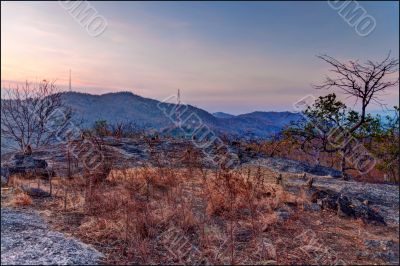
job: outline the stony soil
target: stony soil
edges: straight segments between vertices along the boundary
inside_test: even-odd
[[[68,237],[61,233],[49,230],[47,225],[42,218],[38,216],[35,212],[26,210],[22,211],[8,208],[1,208],[1,264],[8,265],[24,264],[25,265],[30,264],[39,265],[44,264],[49,265],[58,264],[75,264],[79,265],[86,264],[97,264],[102,254],[93,248],[73,238]]]

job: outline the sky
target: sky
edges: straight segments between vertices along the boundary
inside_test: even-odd
[[[135,2],[89,2],[106,24],[105,30],[97,36],[90,35],[87,30],[66,7],[69,3],[63,5],[57,2],[1,2],[1,75],[2,89],[26,80],[33,82],[44,79],[54,80],[61,89],[68,89],[69,68],[72,72],[72,86],[75,91],[97,94],[120,91],[130,91],[141,96],[161,100],[176,94],[180,88],[182,101],[212,112],[220,111],[237,114],[254,111],[291,110],[294,103],[306,95],[321,95],[329,92],[316,90],[310,85],[320,83],[329,70],[328,66],[315,56],[319,54],[327,54],[344,61],[357,59],[361,61],[383,59],[390,50],[393,57],[399,58],[399,4],[395,2],[359,2],[366,12],[376,20],[376,27],[368,36],[361,36],[326,2]],[[388,106],[399,105],[399,87],[388,90],[382,98]],[[370,111],[377,110],[378,106],[371,106]]]

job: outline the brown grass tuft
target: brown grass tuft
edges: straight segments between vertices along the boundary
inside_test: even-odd
[[[12,204],[15,206],[27,206],[32,204],[32,200],[30,196],[28,194],[24,193],[19,193],[15,195],[12,201]]]

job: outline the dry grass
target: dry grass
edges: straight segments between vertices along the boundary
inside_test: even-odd
[[[13,198],[11,203],[15,206],[27,206],[32,205],[33,202],[32,199],[28,194],[24,193],[17,193]]]
[[[362,236],[356,234],[359,229],[373,233],[376,228],[362,225],[355,221],[344,220],[326,213],[311,213],[302,211],[303,203],[308,200],[304,191],[294,195],[285,190],[285,186],[275,184],[275,178],[277,173],[256,167],[245,168],[230,172],[197,168],[182,168],[176,169],[156,167],[140,167],[123,170],[112,170],[104,182],[89,185],[87,177],[67,180],[55,178],[53,182],[55,197],[51,200],[41,202],[35,200],[35,207],[51,211],[50,218],[55,229],[67,232],[93,245],[105,254],[104,263],[117,264],[192,264],[201,262],[215,264],[315,264],[314,258],[302,253],[302,246],[294,239],[308,229],[316,231],[316,237],[326,247],[332,248],[349,263],[361,263],[372,262],[359,260],[353,255],[361,249]],[[287,220],[279,219],[276,210],[294,208],[293,215]],[[393,237],[393,231],[384,233],[389,237]],[[331,241],[331,234],[336,234],[335,241]],[[14,201],[17,197],[23,197],[21,193],[14,196]],[[284,180],[291,177],[284,175]]]
[[[121,170],[113,170],[104,182],[88,187],[86,180],[77,178],[66,180],[54,179],[55,200],[46,203],[46,207],[58,212],[83,214],[84,218],[75,224],[68,217],[68,224],[64,226],[64,230],[74,230],[74,234],[95,245],[108,254],[106,263],[188,263],[190,259],[181,254],[171,254],[177,237],[185,240],[196,252],[191,259],[192,263],[207,259],[211,264],[230,263],[246,259],[250,263],[256,263],[262,251],[257,247],[265,231],[279,221],[273,211],[289,203],[298,204],[296,197],[287,193],[281,186],[266,182],[266,174],[246,169],[230,172],[185,168],[178,169],[145,167]],[[174,238],[163,237],[171,230],[178,235]],[[252,252],[254,258],[245,257]]]

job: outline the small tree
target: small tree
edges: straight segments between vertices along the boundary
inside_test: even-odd
[[[389,88],[398,85],[399,77],[392,77],[398,70],[399,63],[397,59],[391,59],[389,54],[385,59],[379,62],[368,61],[362,64],[357,61],[351,61],[347,63],[343,63],[327,55],[317,56],[332,67],[331,71],[335,74],[329,77],[321,84],[314,87],[318,89],[338,89],[356,100],[357,103],[360,103],[361,113],[356,115],[355,112],[350,118],[351,126],[347,128],[343,132],[343,138],[348,139],[367,122],[368,117],[366,111],[371,102],[382,104],[379,99],[380,94]],[[340,147],[335,149],[345,155],[350,150],[351,142],[346,143]],[[345,156],[343,156],[341,166],[342,172],[346,178],[344,170],[346,169]]]
[[[20,150],[25,152],[33,147],[38,148],[41,146],[49,144],[52,139],[53,141],[71,119],[72,113],[71,108],[67,107],[62,100],[62,94],[57,89],[55,85],[47,80],[44,80],[37,85],[32,86],[27,82],[22,86],[18,86],[9,89],[4,92],[5,97],[1,101],[1,135],[16,142],[19,146]]]
[[[345,176],[346,170],[357,169],[345,163],[346,157],[355,144],[358,144],[351,141],[339,147],[332,140],[332,129],[340,128],[345,132],[349,132],[359,120],[360,114],[353,110],[348,109],[345,104],[338,100],[334,93],[317,98],[313,105],[308,107],[304,112],[306,118],[298,122],[287,130],[296,138],[302,150],[308,154],[313,155],[323,153],[327,153],[331,155],[338,154],[341,156],[341,171]],[[356,130],[349,134],[350,137],[362,142],[366,139],[372,138],[376,132],[377,122],[379,128],[379,121],[370,115],[366,115],[363,124]]]
[[[94,124],[94,129],[96,136],[103,137],[108,136],[110,134],[108,122],[105,120],[96,120]]]
[[[398,106],[394,106],[394,116],[386,116],[385,122],[381,122],[380,127],[375,127],[374,130],[375,133],[373,137],[374,144],[369,147],[374,155],[379,159],[377,166],[377,168],[383,172],[388,175],[388,179],[384,181],[399,182],[400,160],[400,149],[399,142],[400,138],[399,125],[400,121],[399,120],[400,110]]]
[[[305,118],[293,123],[285,132],[285,135],[287,135],[294,139],[293,144],[297,144],[303,152],[311,156],[320,155],[321,152],[329,153],[331,155],[336,152],[330,144],[329,137],[330,131],[333,126],[344,125],[343,120],[346,109],[346,106],[341,102],[337,100],[335,94],[331,94],[319,97],[312,106],[310,106],[305,110],[303,114]]]

